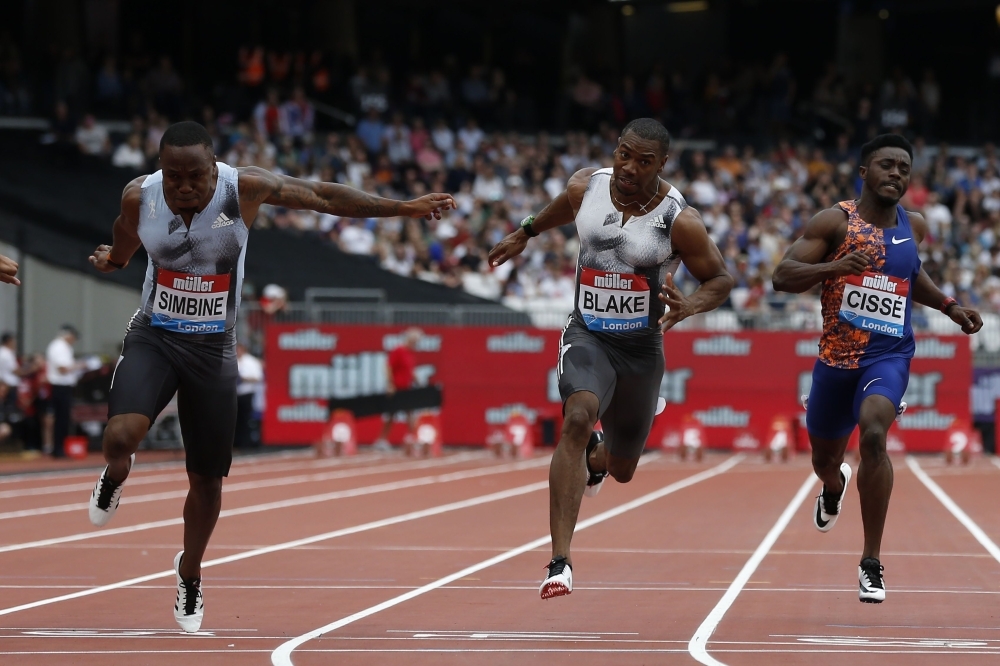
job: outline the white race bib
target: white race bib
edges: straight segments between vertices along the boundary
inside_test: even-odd
[[[858,276],[847,276],[839,315],[839,319],[861,330],[903,338],[904,333],[906,306],[909,287],[909,281],[888,275],[866,272]]]
[[[635,274],[607,272],[584,267],[581,270],[578,300],[578,306],[584,322],[589,330],[615,333],[641,329],[649,326],[650,294],[646,278]]]
[[[230,280],[230,274],[197,276],[160,269],[157,274],[156,288],[152,311],[152,325],[177,332],[192,334],[225,332]]]

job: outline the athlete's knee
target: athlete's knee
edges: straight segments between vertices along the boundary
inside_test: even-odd
[[[633,478],[637,464],[637,460],[610,459],[608,463],[608,473],[619,483],[628,483]]]
[[[147,417],[136,414],[124,414],[112,417],[106,426],[103,437],[102,447],[106,457],[115,458],[128,456],[135,452],[148,431],[149,427],[149,421]]]
[[[827,450],[822,448],[813,447],[811,456],[813,469],[819,474],[829,470],[838,468],[842,462],[842,456],[838,456],[834,451]]]
[[[859,446],[862,459],[870,460],[874,462],[886,457],[886,447],[887,429],[880,422],[873,422],[867,424],[862,428]]]
[[[566,405],[562,430],[563,437],[572,442],[586,444],[589,438],[597,419],[596,408],[591,402],[596,403],[596,398],[592,401],[583,398],[575,400],[571,398]]]
[[[188,472],[190,487],[193,492],[207,499],[214,499],[221,497],[223,482],[222,477],[211,476]]]

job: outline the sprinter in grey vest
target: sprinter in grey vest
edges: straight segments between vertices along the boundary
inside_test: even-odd
[[[138,447],[153,422],[176,392],[190,488],[185,507],[184,548],[174,559],[177,587],[174,616],[185,632],[199,631],[202,621],[201,561],[220,511],[222,480],[229,473],[235,429],[237,370],[234,328],[238,311],[248,230],[262,203],[347,217],[438,217],[455,203],[449,194],[431,194],[409,202],[386,200],[342,185],[308,181],[277,175],[256,167],[234,168],[216,161],[211,138],[204,127],[191,121],[169,126],[160,143],[161,172],[135,179],[124,189],[121,211],[113,226],[113,245],[100,245],[89,260],[102,273],[124,268],[141,244],[150,257],[139,309],[130,321],[109,397],[109,421],[102,440],[107,466],[97,482],[89,505],[90,521],[101,527],[113,517]]]
[[[700,216],[673,186],[658,177],[667,159],[670,137],[661,123],[649,118],[629,122],[621,134],[611,169],[582,169],[571,178],[566,191],[557,197],[535,218],[530,216],[490,252],[489,259],[494,267],[522,252],[531,236],[575,220],[580,240],[575,307],[561,338],[557,368],[564,415],[563,429],[550,468],[550,516],[553,555],[540,590],[542,600],[572,593],[572,563],[569,549],[583,495],[595,496],[608,473],[621,483],[631,480],[656,413],[659,385],[664,372],[663,333],[688,316],[716,308],[726,300],[733,283],[718,249],[708,236]],[[673,273],[681,262],[702,285],[687,297],[673,284]],[[593,429],[600,418],[603,434]]]

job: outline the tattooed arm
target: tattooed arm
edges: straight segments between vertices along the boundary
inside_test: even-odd
[[[411,201],[397,201],[371,195],[357,189],[335,183],[315,182],[275,174],[258,167],[239,167],[239,193],[243,218],[249,226],[256,217],[259,206],[264,203],[291,209],[304,209],[344,217],[391,217],[395,216],[436,218],[440,219],[441,211],[456,207],[450,194],[433,193]]]

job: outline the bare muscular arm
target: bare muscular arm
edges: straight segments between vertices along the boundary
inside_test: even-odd
[[[837,261],[824,263],[824,259],[842,240],[842,227],[845,221],[845,214],[840,209],[827,209],[814,216],[806,225],[802,236],[791,245],[773,273],[772,280],[775,291],[794,293],[802,293],[829,278],[849,274],[858,275],[864,272],[870,262],[870,258],[862,252],[855,252]]]
[[[257,167],[239,167],[239,189],[242,216],[249,226],[256,217],[260,205],[264,203],[291,209],[304,209],[344,217],[390,217],[394,216],[440,218],[443,211],[456,206],[450,194],[433,193],[411,201],[397,201],[371,195],[351,187],[335,183],[315,182],[278,175]]]
[[[591,177],[596,170],[595,168],[586,168],[576,172],[569,180],[566,190],[553,199],[535,218],[531,225],[533,230],[538,233],[573,222],[578,212]],[[525,249],[529,238],[522,228],[518,228],[498,243],[489,253],[488,260],[491,266],[495,267],[518,255]]]
[[[948,297],[933,282],[922,266],[914,283],[912,294],[914,302],[939,310]],[[952,305],[947,309],[946,314],[967,334],[974,334],[982,328],[983,322],[979,313],[975,309],[963,307],[957,303]],[[908,211],[908,216],[915,236],[914,241],[919,244],[926,237],[928,228],[926,221],[921,214]]]
[[[671,274],[667,275],[658,298],[669,308],[659,322],[661,330],[665,332],[684,319],[698,313],[716,309],[725,301],[734,285],[734,280],[726,269],[722,254],[709,236],[699,212],[690,206],[680,213],[675,220],[671,232],[672,245],[689,273],[699,281],[700,285],[690,296],[686,296],[676,287]]]
[[[117,266],[111,265],[109,261],[125,266],[141,245],[138,233],[139,211],[141,196],[141,186],[147,176],[142,176],[130,182],[125,188],[122,196],[121,211],[114,223],[112,231],[112,246],[100,245],[88,259],[98,271],[106,273],[118,270]]]

